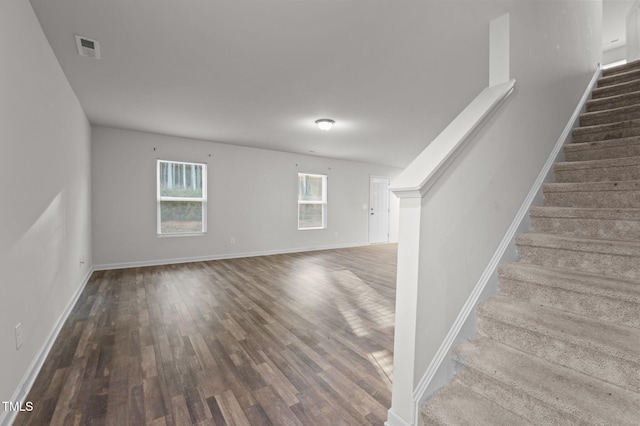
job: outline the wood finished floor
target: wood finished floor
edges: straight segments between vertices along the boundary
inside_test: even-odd
[[[382,425],[390,408],[397,245],[377,245],[368,247],[98,272],[94,273],[55,343],[29,395],[34,411],[20,413],[14,425],[271,425]]]

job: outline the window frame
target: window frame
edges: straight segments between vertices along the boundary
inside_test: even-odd
[[[156,235],[160,237],[202,236],[206,234],[207,230],[207,164],[194,162],[157,159],[156,170],[156,215]],[[165,196],[161,195],[161,163],[197,166],[202,166],[202,197],[183,197]],[[202,210],[202,224],[200,232],[170,233],[162,233],[162,226],[161,203],[164,201],[187,202],[200,202]]]
[[[328,176],[323,174],[318,174],[298,172],[297,187],[298,196],[297,211],[297,222],[299,231],[327,229],[327,218],[328,196]],[[322,201],[309,201],[301,200],[299,191],[300,179],[301,176],[319,177],[322,178]],[[319,227],[301,227],[300,222],[300,205],[322,205],[322,225]]]

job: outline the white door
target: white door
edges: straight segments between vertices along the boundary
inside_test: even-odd
[[[369,243],[384,243],[388,242],[389,224],[389,189],[390,179],[385,177],[370,176],[370,192],[369,215]]]

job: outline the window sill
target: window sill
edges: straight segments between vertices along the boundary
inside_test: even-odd
[[[199,237],[206,236],[206,232],[202,232],[204,233],[183,233],[177,234],[179,233],[173,234],[156,234],[156,237],[161,238],[185,237]]]

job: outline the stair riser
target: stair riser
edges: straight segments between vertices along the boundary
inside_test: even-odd
[[[623,181],[630,180],[640,180],[640,164],[612,167],[599,167],[575,169],[556,167],[554,171],[555,182],[560,183],[585,182]]]
[[[600,219],[577,218],[539,217],[533,216],[531,218],[532,228],[535,232],[578,237],[583,238],[589,238],[615,240],[640,241],[640,221]]]
[[[511,298],[534,304],[548,307],[579,315],[587,316],[599,320],[617,323],[626,326],[640,329],[640,303],[636,303],[625,300],[591,294],[582,293],[559,287],[555,287],[500,277],[500,293]]]
[[[596,208],[640,208],[640,189],[634,190],[591,191],[544,191],[544,206],[567,207]]]
[[[548,247],[524,245],[518,244],[518,252],[523,262],[548,267],[565,269],[617,278],[640,279],[640,252],[635,256],[611,254],[588,251],[579,251],[553,247]]]
[[[623,95],[633,92],[640,91],[640,80],[624,83],[618,86],[608,86],[596,88],[591,95],[592,99],[599,99],[612,96]]]
[[[478,321],[479,333],[517,349],[559,365],[567,367],[599,379],[635,392],[640,391],[640,376],[635,372],[640,370],[640,364],[612,356],[597,350],[582,346],[555,336],[545,335],[534,330],[536,325],[532,323],[530,328],[515,325],[492,318],[485,314],[480,314]]]
[[[614,112],[601,112],[594,114],[586,114],[580,117],[580,126],[591,126],[609,124],[627,120],[631,120],[640,118],[640,108],[635,106],[631,107],[627,107],[623,110]]]
[[[572,140],[573,143],[579,143],[599,141],[618,139],[630,137],[640,136],[640,127],[625,127],[623,128],[619,128],[607,130],[596,130],[584,133],[582,132],[574,132]]]
[[[517,414],[535,424],[558,425],[571,425],[584,424],[585,420],[576,416],[580,413],[569,413],[536,398],[520,389],[516,389],[508,384],[497,380],[493,376],[466,365],[465,367],[458,375],[456,379],[476,392],[493,401],[499,401],[502,406]]]
[[[593,144],[592,149],[585,149],[575,150],[571,149],[571,145],[566,146],[564,150],[565,161],[585,161],[605,159],[610,159],[630,157],[640,156],[640,140],[639,142],[624,144],[606,144],[608,143]]]

